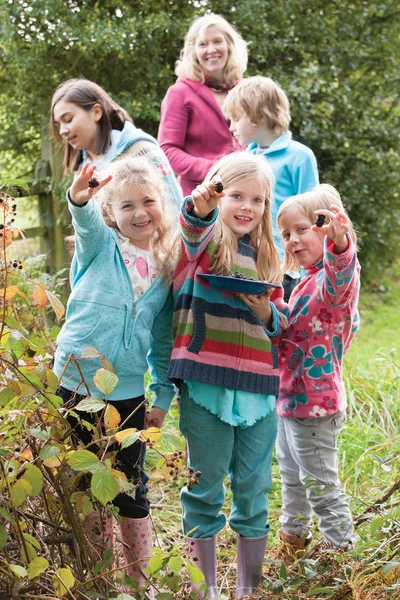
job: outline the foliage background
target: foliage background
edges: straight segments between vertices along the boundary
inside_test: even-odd
[[[288,0],[284,2],[265,0],[140,0],[68,1],[52,0],[0,0],[0,173],[29,176],[41,154],[41,127],[48,122],[48,106],[53,89],[66,78],[82,76],[95,80],[131,113],[138,125],[153,135],[157,133],[160,103],[167,89],[175,80],[173,71],[189,24],[193,18],[210,10],[222,14],[238,29],[249,44],[250,56],[248,75],[261,74],[274,77],[291,99],[294,137],[312,147],[317,156],[322,180],[338,187],[360,232],[361,258],[365,276],[371,277],[396,258],[399,238],[397,223],[400,215],[399,181],[400,177],[399,140],[400,19],[397,0],[330,0]]]

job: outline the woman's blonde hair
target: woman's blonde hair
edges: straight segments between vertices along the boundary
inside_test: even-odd
[[[272,170],[264,157],[255,155],[245,152],[235,152],[223,157],[211,168],[206,177],[206,181],[210,181],[216,176],[220,177],[225,188],[233,186],[243,180],[255,178],[265,185],[265,207],[261,221],[250,234],[251,241],[257,252],[257,270],[259,278],[274,283],[280,283],[282,279],[279,257],[273,241],[271,213],[271,199],[274,180]],[[238,248],[238,244],[236,236],[220,216],[220,239],[211,272],[230,275],[234,256]]]
[[[159,269],[163,271],[164,259],[169,247],[173,230],[173,224],[175,213],[175,209],[170,199],[160,174],[148,159],[141,157],[127,157],[111,163],[107,174],[112,175],[112,179],[96,196],[96,200],[100,205],[107,225],[117,228],[112,218],[112,203],[116,190],[132,185],[138,188],[146,195],[152,198],[157,197],[161,200],[163,215],[159,228],[154,232],[152,240],[152,247]]]
[[[284,201],[280,207],[277,214],[277,223],[279,228],[279,218],[289,209],[293,209],[297,210],[305,216],[313,224],[316,219],[315,211],[322,209],[330,210],[330,205],[336,205],[347,214],[339,193],[336,188],[329,184],[320,184],[308,192],[293,196]],[[284,272],[291,271],[298,271],[301,265],[285,250],[285,255],[283,268]],[[350,236],[355,246],[357,246],[357,234],[350,220]]]
[[[194,21],[185,37],[184,45],[179,58],[176,64],[175,73],[200,82],[204,83],[205,77],[196,55],[196,40],[201,32],[211,26],[217,27],[223,35],[227,43],[228,51],[228,58],[223,70],[223,82],[229,84],[234,84],[241,78],[246,70],[248,58],[247,44],[240,35],[222,16],[211,13],[198,18]]]
[[[262,118],[265,118],[265,125],[277,135],[281,135],[288,131],[291,118],[289,101],[284,91],[270,78],[261,76],[247,77],[241,81],[228,93],[223,105],[223,110],[227,117],[231,119],[239,118],[244,112],[254,125],[258,126]]]

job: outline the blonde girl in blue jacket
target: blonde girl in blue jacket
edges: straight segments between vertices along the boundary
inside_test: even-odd
[[[145,158],[125,158],[109,166],[109,175],[101,181],[97,189],[88,186],[95,173],[96,165],[85,164],[66,195],[76,236],[75,250],[70,273],[71,293],[67,308],[66,321],[58,337],[54,371],[61,379],[58,392],[69,409],[86,396],[105,398],[93,381],[94,374],[101,366],[101,358],[86,358],[79,361],[81,374],[73,361],[68,361],[71,354],[79,358],[86,347],[94,347],[113,364],[119,382],[106,400],[119,411],[124,428],[146,428],[144,375],[150,367],[155,402],[148,425],[158,425],[158,416],[162,420],[174,394],[173,387],[166,377],[172,346],[172,303],[169,286],[160,275],[167,246],[171,237],[173,212],[156,169]],[[122,492],[113,500],[121,517],[121,535],[126,564],[148,558],[151,548],[151,526],[147,493],[147,476],[144,470],[145,445],[139,442],[116,453],[116,464],[136,486],[135,498]],[[68,417],[76,437],[86,445],[92,440],[92,435],[73,418]],[[92,540],[99,524],[97,513],[89,516],[85,528]],[[142,570],[146,563],[142,561],[140,570],[133,564],[125,570],[143,585],[145,581]],[[94,413],[80,413],[83,420],[96,424]],[[112,521],[104,528],[109,536],[106,546],[112,543]],[[100,191],[100,203],[93,198],[94,193]]]

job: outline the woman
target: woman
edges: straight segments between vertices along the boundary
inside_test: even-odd
[[[186,36],[183,50],[175,71],[178,76],[176,83],[169,88],[161,106],[161,120],[158,138],[161,147],[165,152],[186,196],[201,182],[217,158],[242,148],[229,131],[229,124],[222,112],[222,104],[228,92],[241,78],[247,66],[247,44],[229,23],[219,15],[210,14],[194,20]]]

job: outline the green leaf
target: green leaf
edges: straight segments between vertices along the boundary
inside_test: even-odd
[[[8,565],[12,572],[20,578],[23,578],[27,576],[27,572],[25,568],[19,565],[14,564],[10,564]]]
[[[109,361],[103,356],[101,358],[101,365],[103,369],[110,371],[113,373],[115,373],[115,369],[112,363]]]
[[[56,391],[59,385],[59,379],[51,369],[47,369],[46,372],[46,380],[48,385],[52,391]]]
[[[56,340],[58,335],[60,331],[60,327],[56,325],[55,325],[51,328],[50,333],[50,338],[53,342],[54,341]]]
[[[0,507],[0,517],[9,522],[13,524],[14,520],[10,512],[4,507]]]
[[[38,540],[31,535],[27,533],[24,533],[23,535],[26,540],[33,546],[38,549],[40,549],[40,544]]]
[[[37,557],[37,554],[35,550],[31,544],[27,542],[25,542],[25,543],[21,548],[21,556],[22,560],[28,564]]]
[[[152,575],[159,571],[162,567],[164,558],[162,554],[157,554],[153,556],[150,559],[148,566],[145,570],[148,574]]]
[[[95,373],[94,378],[94,382],[97,388],[103,393],[107,396],[114,390],[116,386],[118,381],[118,377],[113,373],[105,369],[101,368]]]
[[[34,559],[34,560],[30,562],[28,567],[27,574],[29,579],[33,579],[43,573],[48,568],[49,564],[49,563],[45,558],[41,557],[38,557]]]
[[[12,501],[15,507],[19,507],[24,503],[26,499],[33,491],[33,487],[30,482],[24,479],[20,479],[12,486],[10,492]]]
[[[42,447],[39,453],[39,456],[41,460],[45,460],[50,458],[57,457],[60,455],[61,451],[59,447],[54,445],[47,445]]]
[[[106,404],[103,400],[93,397],[87,397],[78,403],[74,408],[74,409],[78,411],[93,412],[97,412],[105,408]]]
[[[388,574],[389,573],[400,566],[400,562],[391,562],[387,564],[382,569],[384,574]]]
[[[119,492],[119,487],[117,482],[111,474],[106,471],[98,471],[94,473],[91,482],[91,490],[94,496],[104,505],[111,501],[116,497]]]
[[[182,562],[181,558],[177,556],[174,556],[169,559],[168,564],[169,568],[175,573],[179,573],[182,567]]]
[[[33,464],[27,464],[25,472],[24,472],[22,480],[28,481],[32,486],[32,492],[28,495],[34,497],[38,495],[42,491],[44,479],[41,470]]]
[[[7,405],[11,400],[17,396],[17,394],[11,389],[7,387],[4,387],[0,392],[0,407],[6,407]]]
[[[376,532],[385,522],[386,521],[386,517],[378,517],[371,522],[370,527],[370,531],[372,534]]]
[[[0,524],[0,549],[2,549],[5,545],[7,541],[8,537],[8,533],[4,525]]]
[[[46,430],[39,428],[29,428],[27,431],[28,435],[30,435],[41,441],[43,441],[47,442],[50,438],[50,432]]]
[[[204,576],[200,569],[195,565],[193,565],[190,561],[186,561],[186,564],[187,568],[190,578],[195,586],[197,587],[201,582],[204,582]]]
[[[67,461],[71,468],[77,471],[95,472],[96,470],[104,468],[102,464],[95,454],[87,450],[79,450],[72,453],[69,457]]]
[[[66,568],[59,568],[56,572],[57,576],[55,575],[52,580],[55,590],[56,596],[61,599],[75,583],[75,579],[69,567]]]
[[[279,570],[279,575],[280,579],[286,580],[288,578],[287,571],[287,570],[284,563],[282,561],[282,563]]]

